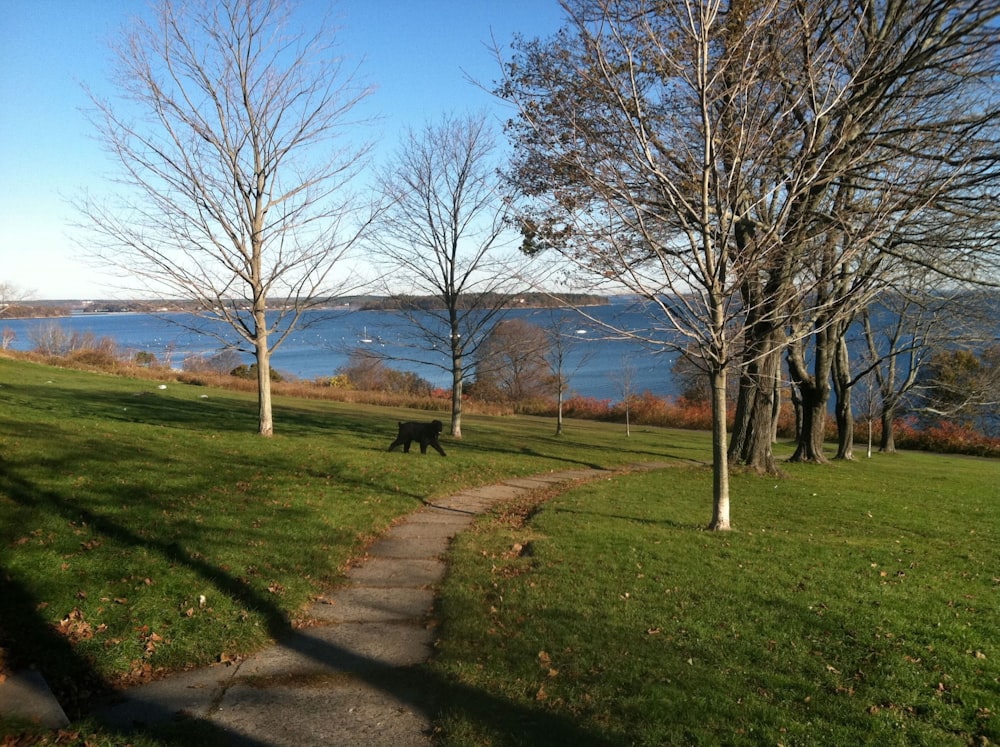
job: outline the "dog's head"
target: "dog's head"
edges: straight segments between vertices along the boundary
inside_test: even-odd
[[[435,434],[440,434],[443,429],[443,425],[442,421],[438,420],[434,420],[430,423]]]

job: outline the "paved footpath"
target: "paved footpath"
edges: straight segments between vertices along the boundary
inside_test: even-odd
[[[431,657],[435,634],[430,618],[435,587],[445,574],[444,555],[453,536],[494,505],[535,490],[614,473],[592,469],[580,469],[507,480],[502,484],[470,489],[422,507],[391,528],[347,574],[347,584],[315,602],[309,613],[315,624],[298,629],[288,638],[240,662],[185,672],[124,692],[120,701],[94,714],[123,731],[178,718],[204,719],[226,733],[233,745],[262,746],[357,745],[361,746],[426,747],[430,744],[433,685],[421,679],[420,666]],[[632,471],[663,467],[657,463],[627,466]]]

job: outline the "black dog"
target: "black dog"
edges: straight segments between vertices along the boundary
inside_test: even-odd
[[[398,435],[387,450],[391,451],[402,444],[405,453],[409,453],[411,441],[418,441],[420,445],[420,452],[425,455],[429,444],[443,456],[447,455],[439,443],[438,436],[442,431],[443,425],[440,420],[434,420],[430,423],[410,422],[398,422]]]

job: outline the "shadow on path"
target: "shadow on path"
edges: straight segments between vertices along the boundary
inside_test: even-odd
[[[294,631],[282,609],[236,577],[176,545],[140,536],[103,515],[71,505],[59,495],[41,492],[5,471],[0,485],[11,499],[27,505],[41,505],[74,521],[84,520],[92,529],[119,542],[163,554],[175,564],[190,569],[212,587],[262,614],[267,630],[284,657],[292,656],[292,667],[268,669],[267,652],[232,666],[215,666],[179,675],[119,694],[126,705],[103,705],[97,712],[112,731],[125,735],[138,728],[161,744],[245,745],[249,747],[304,744],[381,744],[399,746],[430,744],[429,726],[442,708],[461,709],[491,732],[505,736],[503,743],[532,743],[542,734],[546,744],[580,747],[612,747],[611,738],[588,731],[564,716],[533,708],[447,680],[420,663],[401,663],[380,651],[368,653],[367,645],[347,646],[339,636],[347,626],[326,624]],[[87,702],[110,693],[88,662],[75,655],[70,644],[47,625],[36,612],[37,603],[15,579],[0,571],[0,591],[4,599],[1,635],[7,645],[14,641],[24,663],[61,661],[60,669],[41,672],[50,681],[71,718],[87,716]],[[350,725],[348,702],[336,699],[345,686],[356,702],[365,700],[357,686],[395,704],[399,718],[380,721],[378,735],[342,734]],[[393,636],[405,628],[425,637],[423,663],[431,656],[433,634],[425,619],[408,621],[410,625],[357,623],[357,630],[380,637],[390,650]],[[473,515],[484,510],[474,497],[468,509],[459,502],[436,501],[433,510]],[[510,490],[529,491],[532,478],[512,479],[520,487],[496,486],[498,494],[508,498]],[[581,479],[583,471],[602,477],[614,473],[602,470],[577,470],[559,484]],[[144,697],[147,692],[168,692],[168,698]],[[61,650],[59,657],[39,653],[54,648]]]

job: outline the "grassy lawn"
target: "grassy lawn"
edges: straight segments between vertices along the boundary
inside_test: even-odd
[[[1000,738],[1000,462],[912,453],[826,466],[787,465],[785,479],[733,476],[733,533],[703,532],[710,515],[709,441],[704,434],[643,428],[575,421],[556,439],[551,419],[466,417],[463,440],[442,439],[449,456],[386,453],[398,419],[431,419],[428,413],[284,397],[275,399],[276,437],[256,436],[256,399],[236,392],[78,372],[0,359],[0,671],[33,665],[42,671],[72,719],[106,688],[254,651],[290,627],[311,599],[339,581],[348,562],[393,521],[428,499],[512,476],[579,467],[613,467],[634,462],[671,461],[674,468],[592,482],[551,498],[507,507],[460,537],[442,594],[439,655],[429,667],[427,682],[442,684],[442,741],[450,745],[995,744]],[[126,744],[120,735],[88,732],[87,744]],[[136,745],[184,744],[147,735],[126,740]],[[0,723],[0,736],[21,726]]]
[[[658,433],[623,440],[620,427],[583,422],[570,424],[563,438],[555,438],[553,420],[467,417],[462,442],[442,439],[450,455],[386,452],[399,419],[431,419],[431,414],[300,399],[275,399],[276,437],[267,440],[256,435],[256,398],[218,389],[100,375],[0,359],[0,655],[0,671],[33,665],[42,671],[72,719],[106,686],[144,680],[162,671],[211,662],[256,650],[288,628],[309,601],[339,579],[349,559],[398,517],[420,506],[423,500],[510,476],[584,466],[611,467],[628,461],[705,457],[705,445]]]
[[[788,465],[785,480],[735,476],[732,533],[703,532],[710,475],[705,468],[683,467],[587,484],[542,504],[503,510],[459,538],[440,606],[443,622],[435,673],[450,683],[453,694],[443,716],[444,742],[450,745],[983,745],[1000,743],[1000,462],[910,453],[826,466]]]

